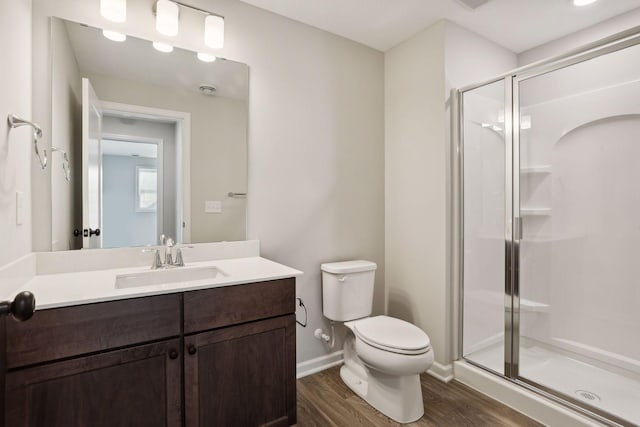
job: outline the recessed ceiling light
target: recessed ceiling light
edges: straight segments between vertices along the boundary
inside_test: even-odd
[[[161,42],[153,42],[152,44],[155,49],[161,52],[165,53],[169,53],[173,51],[173,46],[169,44]]]
[[[216,56],[208,53],[199,52],[197,55],[198,59],[204,62],[208,62],[209,63],[213,62],[217,59]]]
[[[598,0],[573,0],[573,5],[576,6],[585,6],[596,2]]]
[[[124,42],[126,39],[126,35],[122,33],[115,31],[107,30],[103,30],[103,35],[110,40],[117,42]]]

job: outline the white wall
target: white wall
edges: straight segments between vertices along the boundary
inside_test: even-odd
[[[540,60],[560,55],[571,50],[596,41],[637,26],[640,21],[640,7],[629,12],[617,16],[585,29],[518,54],[518,66],[524,66]]]
[[[31,162],[34,155],[33,149],[32,130],[25,127],[9,130],[6,119],[8,114],[13,113],[28,120],[32,120],[31,97],[31,0],[17,0],[12,2],[4,1],[0,2],[0,52],[2,52],[2,66],[0,66],[0,81],[2,85],[0,91],[0,234],[3,240],[0,250],[0,266],[5,264],[31,251]],[[23,207],[22,224],[17,226],[16,207],[16,195],[18,191],[23,193]]]
[[[444,56],[446,23],[441,21],[385,53],[385,186],[386,204],[385,243],[387,302],[389,315],[415,323],[429,334],[437,362],[444,363],[448,339],[446,335],[447,314],[446,289],[446,182],[445,97],[445,71]]]
[[[449,88],[464,86],[505,72],[515,67],[516,59],[514,54],[452,23],[441,21],[385,53],[385,69],[386,239],[386,267],[387,301],[389,314],[412,321],[426,331],[430,336],[438,364],[449,364],[452,358],[451,245],[452,240],[450,110]]]
[[[323,262],[359,258],[369,259],[378,263],[375,298],[376,313],[384,311],[384,128],[383,57],[382,53],[347,40],[233,0],[195,0],[190,3],[226,16],[226,41],[221,56],[247,63],[250,69],[249,133],[248,238],[260,239],[264,256],[304,271],[306,275],[298,280],[298,295],[303,298],[309,311],[309,326],[305,329],[298,327],[298,362],[326,354],[330,350],[312,336],[314,328],[329,326],[321,312],[321,287],[319,266]],[[52,15],[100,27],[108,23],[100,17],[97,3],[83,0],[35,0],[44,15]],[[128,1],[128,22],[122,25],[110,24],[135,36],[156,39],[151,0]],[[196,50],[204,48],[200,15],[184,12],[181,19],[181,34],[173,40],[176,46]]]
[[[67,153],[71,170],[71,180],[67,182],[62,168],[63,156],[61,152],[52,153],[48,174],[51,178],[51,249],[56,250],[66,250],[80,248],[83,240],[79,237],[74,237],[72,232],[76,228],[82,228],[82,207],[80,202],[82,178],[81,171],[81,109],[82,95],[81,78],[75,56],[70,47],[66,29],[62,22],[56,21],[52,30],[53,43],[57,50],[52,57],[52,101],[56,108],[52,110],[51,144]]]

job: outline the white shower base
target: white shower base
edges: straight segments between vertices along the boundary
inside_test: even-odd
[[[551,348],[544,347],[534,344],[521,346],[519,370],[522,377],[569,396],[634,424],[640,425],[640,381],[636,380],[633,375],[627,376],[598,367],[592,365],[555,351]],[[467,359],[497,372],[503,372],[503,343],[498,343],[465,356]]]

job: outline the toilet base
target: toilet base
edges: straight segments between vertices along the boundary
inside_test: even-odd
[[[344,364],[340,370],[340,375],[345,384],[355,393],[377,410],[392,419],[400,423],[409,423],[420,419],[424,413],[420,379],[419,375],[395,376],[376,371],[364,365],[355,352],[353,336],[349,336],[345,342],[344,351]]]

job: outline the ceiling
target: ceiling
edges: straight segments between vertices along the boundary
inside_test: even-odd
[[[519,53],[631,10],[640,7],[640,0],[600,0],[594,4],[583,7],[575,7],[570,0],[492,0],[474,11],[462,4],[457,0],[241,0],[246,3],[347,38],[379,50],[385,51],[416,34],[441,19],[447,19],[483,36],[514,52]]]
[[[130,36],[123,42],[119,43],[106,39],[100,30],[69,21],[65,21],[71,47],[74,52],[78,65],[82,73],[95,73],[132,81],[141,82],[162,87],[170,87],[198,93],[200,84],[211,84],[217,88],[216,96],[244,100],[248,99],[248,68],[245,64],[229,60],[219,59],[211,63],[205,63],[197,59],[195,52],[177,48],[172,53],[162,53],[155,50],[150,42]]]

